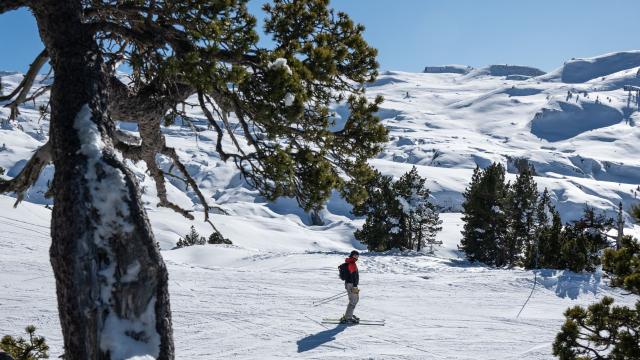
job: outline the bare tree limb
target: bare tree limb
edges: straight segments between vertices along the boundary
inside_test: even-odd
[[[228,133],[238,152],[240,152],[243,157],[247,157],[245,153],[240,145],[228,120],[228,109],[226,105],[224,105],[222,98],[218,93],[214,92],[212,93],[218,95],[216,98],[216,103],[218,103],[221,107],[219,114]],[[213,106],[213,103],[207,98],[208,102]]]
[[[10,180],[4,180],[0,179],[0,193],[16,192],[17,198],[15,205],[16,206],[24,199],[24,194],[29,188],[35,184],[43,168],[52,161],[51,152],[51,146],[49,142],[46,142],[43,146],[36,150],[34,154],[17,176]]]
[[[229,157],[229,155],[225,153],[222,147],[223,130],[222,130],[213,117],[213,116],[207,107],[205,102],[203,93],[199,91],[198,96],[199,103],[202,110],[209,123],[213,126],[217,133],[216,150],[220,156],[223,161],[226,161]]]
[[[188,184],[192,187],[193,191],[195,192],[204,208],[205,216],[205,221],[209,221],[209,212],[210,208],[205,198],[194,179],[191,176],[184,165],[180,160],[178,155],[174,148],[169,147],[165,146],[162,150],[162,154],[171,158],[178,169],[183,175],[186,179]]]
[[[182,215],[189,220],[193,220],[194,218],[191,211],[182,208],[168,199],[164,176],[171,176],[177,178],[193,188],[205,208],[205,221],[209,222],[214,229],[216,228],[208,221],[208,212],[210,208],[194,180],[189,175],[184,165],[180,161],[175,150],[171,148],[165,155],[171,157],[173,161],[186,178],[181,178],[173,174],[162,171],[157,165],[154,152],[147,154],[150,156],[145,156],[142,146],[128,144],[117,140],[116,147],[122,154],[124,158],[135,162],[140,161],[145,161],[150,175],[155,182],[157,195],[159,199],[158,206],[169,208]],[[227,211],[219,209],[224,213]]]
[[[47,61],[49,57],[47,51],[43,50],[35,59],[32,63],[20,84],[9,94],[5,96],[0,96],[0,101],[6,101],[11,99],[18,94],[17,98],[5,106],[11,109],[10,119],[15,119],[19,113],[18,106],[27,101],[27,96],[33,84],[38,73]]]
[[[176,175],[170,172],[171,171],[171,167],[168,172],[163,171],[163,174],[166,176],[171,177],[177,179],[181,181],[186,185],[188,186],[187,180]]]
[[[25,98],[22,102],[25,103],[30,101],[34,101],[39,97],[52,88],[52,85],[44,85],[46,86],[42,86],[35,91],[34,92],[31,96]]]
[[[151,158],[143,156],[143,150],[141,146],[128,144],[118,140],[115,146],[122,154],[124,158],[135,162],[144,161],[147,165],[148,170],[156,185],[156,190],[159,201],[158,206],[169,208],[179,213],[189,220],[193,220],[194,218],[190,211],[183,209],[176,204],[168,200],[164,177],[165,173],[161,170],[160,170],[155,161],[155,154],[151,154]]]
[[[148,170],[156,185],[157,195],[160,200],[158,204],[159,207],[165,207],[173,210],[178,213],[179,213],[189,220],[193,220],[194,216],[190,213],[193,212],[182,208],[168,199],[165,180],[164,176],[164,172],[159,168],[155,160],[155,152],[151,158],[144,159],[147,166]]]

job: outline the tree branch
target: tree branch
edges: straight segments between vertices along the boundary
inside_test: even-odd
[[[143,160],[142,157],[142,149],[140,145],[136,145],[128,143],[122,140],[116,136],[115,149],[121,152],[123,157],[132,161],[135,162]]]
[[[162,150],[162,154],[171,158],[178,169],[183,175],[188,183],[192,188],[198,197],[205,210],[205,221],[209,221],[209,212],[210,208],[205,198],[194,179],[191,176],[184,165],[180,160],[176,152],[173,148],[165,146]]]
[[[146,85],[134,94],[129,90],[128,86],[121,82],[117,77],[113,76],[109,80],[108,86],[110,91],[109,110],[114,119],[137,123],[145,119],[149,119],[149,121],[159,121],[157,114],[164,115],[166,111],[187,99],[190,95],[195,93],[196,89],[188,84],[176,82],[171,86],[164,86],[156,82],[152,82]]]
[[[222,130],[213,117],[213,116],[207,107],[202,92],[198,91],[198,99],[200,106],[202,110],[209,123],[213,126],[217,133],[216,150],[220,156],[223,161],[226,161],[229,157],[222,148],[222,144],[223,132]]]
[[[16,192],[17,196],[17,200],[14,206],[16,206],[24,199],[24,194],[29,188],[35,184],[43,168],[52,161],[51,154],[51,146],[49,142],[46,142],[43,146],[36,150],[34,154],[17,176],[10,180],[0,180],[0,193]]]
[[[121,37],[144,46],[145,47],[150,45],[159,46],[163,45],[164,42],[160,34],[156,34],[148,31],[137,31],[123,25],[109,21],[102,20],[100,21],[92,22],[87,24],[87,30],[92,33],[105,32],[109,32],[117,34]]]
[[[184,54],[197,48],[185,32],[168,23],[162,24],[148,20],[152,14],[152,8],[120,4],[116,6],[107,6],[85,10],[85,16],[94,18],[97,20],[89,23],[89,31],[95,32],[112,32],[130,41],[139,43],[145,47],[152,46],[163,47],[168,44],[179,54]],[[254,54],[240,54],[222,49],[218,49],[214,52],[207,55],[230,64],[256,65],[260,64],[260,57]],[[105,20],[104,13],[116,21],[120,18],[124,18],[130,24],[134,24],[131,28],[117,22]]]
[[[9,94],[5,96],[0,96],[0,101],[6,101],[12,99],[17,94],[18,94],[17,98],[5,106],[11,109],[10,119],[15,119],[19,113],[18,106],[27,101],[28,101],[27,96],[35,80],[39,71],[49,59],[47,51],[43,50],[35,59],[31,64],[21,83]]]

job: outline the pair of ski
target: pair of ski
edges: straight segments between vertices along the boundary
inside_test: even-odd
[[[385,324],[385,320],[377,320],[359,319],[361,320],[357,323],[344,323],[344,325],[365,325],[380,326],[384,326]],[[341,319],[337,318],[323,318],[321,323],[328,324],[341,324]]]

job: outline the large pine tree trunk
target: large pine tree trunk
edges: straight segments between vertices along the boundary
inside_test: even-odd
[[[114,154],[110,136],[115,128],[106,111],[105,75],[93,36],[82,23],[80,1],[41,0],[34,3],[33,7],[42,39],[50,56],[55,78],[51,94],[51,122],[50,133],[55,171],[53,191],[54,201],[52,228],[51,262],[55,274],[60,321],[64,339],[65,359],[121,359],[136,355],[147,355],[160,359],[173,359],[173,343],[166,269],[156,245],[146,214],[141,204],[135,179]]]

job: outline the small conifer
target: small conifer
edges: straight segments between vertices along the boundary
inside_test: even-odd
[[[215,231],[209,236],[209,237],[207,241],[208,244],[232,244],[232,242],[228,239],[224,238],[219,232]]]
[[[613,249],[606,249],[603,258],[603,270],[610,274],[611,278],[611,285],[623,288],[633,293],[640,295],[640,244],[637,240],[630,236],[624,236],[622,239],[622,244],[621,248],[617,250]]]
[[[198,245],[203,245],[206,243],[206,239],[199,234],[196,230],[194,226],[192,225],[189,233],[182,238],[180,238],[176,244],[176,248],[180,248],[189,246]]]
[[[553,354],[563,360],[593,359],[606,360],[629,359],[638,359],[640,352],[640,300],[636,304],[634,309],[626,306],[613,306],[614,299],[605,296],[600,302],[591,305],[586,309],[580,306],[571,307],[565,311],[565,321],[553,344]]]
[[[28,336],[28,340],[22,337],[15,338],[9,335],[4,336],[0,341],[0,348],[16,360],[32,360],[45,359],[49,358],[48,354],[49,348],[44,337],[35,335],[36,327],[31,324],[24,329]]]

